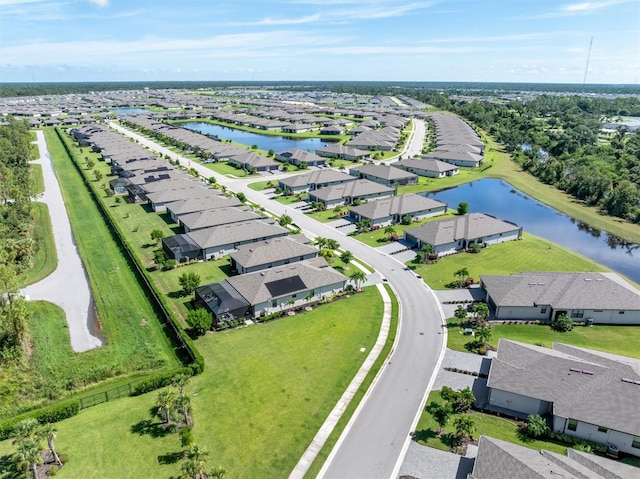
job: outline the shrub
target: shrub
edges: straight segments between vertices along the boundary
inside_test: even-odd
[[[551,328],[556,331],[560,332],[564,332],[571,331],[574,326],[572,319],[565,315],[559,315],[551,324]]]
[[[40,424],[58,422],[64,419],[77,415],[80,409],[80,402],[77,400],[71,400],[62,402],[52,406],[30,412],[7,420],[0,423],[0,440],[4,440],[10,438],[13,434],[14,429],[17,424],[22,421],[29,418],[36,419]]]
[[[550,430],[549,426],[546,420],[539,415],[528,415],[527,422],[524,428],[524,431],[526,435],[532,438],[539,438],[547,436],[549,434]]]
[[[175,377],[182,374],[192,376],[193,374],[192,368],[188,367],[181,368],[167,372],[157,374],[141,381],[135,386],[130,396],[136,396],[171,385]]]
[[[162,263],[162,270],[165,271],[171,270],[175,268],[177,263],[176,260],[172,259],[168,259]]]
[[[204,308],[189,311],[186,321],[189,325],[195,336],[200,336],[204,335],[207,331],[211,329],[213,321],[212,315]]]
[[[58,472],[58,468],[56,467],[50,467],[47,471],[47,476],[55,476]]]
[[[186,426],[180,429],[180,434],[181,446],[186,449],[190,448],[193,443],[195,442],[195,438],[193,433],[190,427]]]

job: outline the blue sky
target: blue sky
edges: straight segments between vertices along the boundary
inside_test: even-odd
[[[0,81],[112,81],[147,80],[276,81],[280,80],[409,81],[479,81],[583,83],[591,37],[593,41],[587,77],[587,83],[640,83],[640,0],[445,0],[437,1],[385,0],[0,0]]]

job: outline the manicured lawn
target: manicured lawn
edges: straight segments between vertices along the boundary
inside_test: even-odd
[[[290,205],[296,203],[307,200],[309,196],[307,192],[303,192],[305,193],[301,193],[290,195],[280,195],[274,199],[279,202],[286,205]]]
[[[387,238],[390,236],[384,232],[385,227],[355,235],[354,238],[372,247],[377,247],[382,246],[388,243]],[[404,225],[399,223],[394,225],[393,226],[399,238],[402,238],[404,231],[408,229],[418,227],[429,222],[440,220],[455,216],[452,212],[446,214],[437,216],[414,222],[408,225]]]
[[[500,337],[525,343],[541,345],[550,348],[553,342],[560,342],[582,347],[618,354],[631,357],[640,358],[640,326],[596,325],[591,327],[577,326],[570,332],[556,332],[547,325],[525,324],[493,324],[491,329],[492,333],[492,340],[488,343],[497,348]],[[448,320],[448,338],[447,345],[451,350],[466,351],[465,344],[469,343],[473,338],[463,335],[458,320],[452,318]]]
[[[364,293],[334,302],[304,313],[267,323],[220,333],[211,333],[198,340],[197,344],[207,363],[204,373],[192,379],[186,390],[192,394],[196,441],[210,451],[210,466],[221,465],[227,469],[227,477],[274,478],[288,475],[368,354],[377,336],[382,315],[382,302],[375,288],[366,288]],[[176,476],[180,464],[168,464],[181,450],[177,434],[160,437],[132,432],[132,428],[149,417],[157,392],[134,398],[127,398],[99,405],[83,411],[77,416],[57,424],[58,431],[57,448],[69,454],[71,460],[59,474],[61,478],[112,477],[137,479]],[[9,440],[0,443],[0,458],[13,450]]]
[[[35,249],[32,260],[32,267],[19,278],[19,283],[21,287],[35,283],[52,273],[57,268],[57,256],[48,206],[46,204],[38,202],[32,202],[32,214],[34,218],[34,224],[32,236],[35,242]]]
[[[453,187],[479,179],[487,176],[485,172],[487,168],[486,165],[481,168],[470,168],[460,167],[459,174],[450,177],[440,178],[429,178],[420,176],[418,183],[413,185],[399,186],[398,191],[398,195],[409,193],[417,193],[437,191]],[[454,207],[457,205],[450,205]]]
[[[411,262],[407,263],[418,274],[422,275],[427,284],[434,289],[445,289],[455,279],[454,272],[467,267],[470,276],[477,282],[480,275],[504,275],[529,271],[608,271],[606,268],[588,259],[538,237],[523,232],[523,239],[489,246],[481,250],[479,254],[467,253],[461,253],[441,258],[434,264],[423,264],[417,265]]]
[[[241,168],[236,168],[225,161],[209,163],[203,164],[203,165],[208,168],[217,173],[228,176],[240,178],[251,177],[259,177],[258,174],[251,175],[245,170]]]
[[[30,174],[33,185],[33,194],[36,195],[43,193],[45,189],[43,175],[42,166],[38,164],[30,164]]]
[[[476,430],[473,435],[476,440],[482,434],[536,450],[544,449],[562,454],[566,454],[566,446],[552,441],[522,439],[518,433],[517,425],[510,420],[478,412],[473,411],[469,413],[475,424]],[[416,427],[414,439],[419,444],[437,449],[448,451],[450,447],[447,440],[446,434],[456,432],[453,423],[456,416],[452,416],[445,428],[443,435],[437,438],[436,433],[439,427],[430,414],[424,411]],[[432,402],[443,403],[438,391],[432,391],[427,400],[427,405]]]
[[[320,222],[325,223],[337,220],[342,218],[342,215],[336,215],[332,208],[327,210],[312,212],[304,213],[308,216]],[[342,207],[342,211],[346,213],[346,207]]]

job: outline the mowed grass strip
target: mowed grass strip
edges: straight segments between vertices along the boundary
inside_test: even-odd
[[[551,348],[554,341],[631,357],[640,358],[640,326],[604,325],[596,325],[589,327],[577,326],[570,332],[558,332],[543,324],[510,324],[492,324],[492,339],[488,343],[497,348],[499,339],[503,338],[530,344],[534,344]],[[465,345],[474,339],[464,335],[457,319],[451,318],[448,322],[448,337],[447,346],[451,349],[462,351],[467,351]]]
[[[179,365],[171,346],[165,336],[158,318],[143,288],[139,283],[132,266],[125,258],[125,253],[107,226],[91,196],[54,130],[46,129],[45,134],[59,181],[76,242],[88,274],[103,334],[107,340],[107,345],[100,349],[104,355],[104,368],[117,367],[132,371]]]
[[[588,271],[599,272],[609,270],[595,262],[548,241],[527,233],[523,233],[523,239],[488,246],[476,254],[470,253],[461,253],[441,258],[434,264],[416,264],[410,261],[406,264],[423,277],[426,283],[434,289],[446,289],[449,284],[456,279],[453,273],[463,268],[467,268],[470,276],[477,282],[480,275],[506,275],[528,271]]]
[[[43,193],[45,189],[44,182],[43,172],[41,164],[30,164],[30,177],[33,185],[33,189],[32,194],[37,195]]]
[[[34,219],[32,236],[35,242],[35,250],[32,259],[32,267],[18,278],[18,283],[22,286],[30,285],[37,282],[45,278],[55,270],[58,262],[56,248],[48,206],[44,203],[36,202],[32,202],[32,215]]]
[[[383,310],[381,298],[375,288],[365,288],[365,292],[317,308],[311,311],[267,323],[220,333],[211,333],[199,339],[197,344],[207,363],[204,373],[192,379],[187,387],[193,403],[196,441],[210,451],[210,467],[221,465],[226,468],[228,477],[286,478],[367,356],[377,337]],[[159,427],[151,427],[149,433],[138,433],[141,421],[149,419],[158,392],[106,403],[81,411],[79,415],[56,424],[58,430],[57,449],[69,454],[69,462],[58,475],[65,478],[109,477],[139,479],[176,476],[179,472],[179,456],[181,449],[178,435],[163,435]],[[0,461],[16,450],[9,440],[0,443]],[[9,479],[10,475],[0,472],[0,478]]]

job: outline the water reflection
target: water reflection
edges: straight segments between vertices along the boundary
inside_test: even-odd
[[[546,239],[572,250],[625,275],[640,284],[640,253],[638,244],[628,242],[623,239],[567,216],[529,197],[506,182],[495,179],[485,179],[440,192],[426,195],[444,202],[454,208],[461,202],[468,202],[470,212],[481,212],[522,225],[525,231]]]

